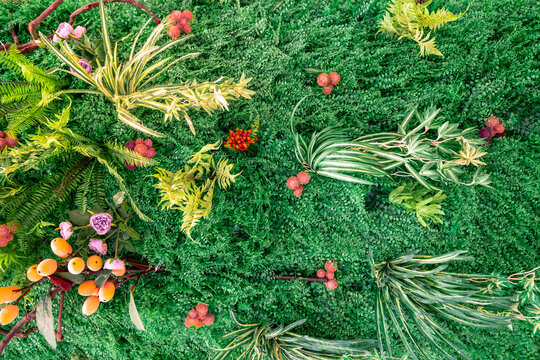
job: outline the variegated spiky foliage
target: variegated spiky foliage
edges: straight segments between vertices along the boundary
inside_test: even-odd
[[[188,108],[203,109],[209,113],[219,110],[228,110],[228,101],[244,98],[250,99],[254,92],[246,88],[250,80],[242,76],[239,82],[230,79],[199,83],[195,80],[189,80],[181,84],[159,85],[152,85],[153,80],[176,63],[185,59],[197,57],[199,53],[191,53],[177,57],[170,56],[157,61],[158,55],[175,45],[188,39],[190,35],[167,42],[163,45],[157,45],[158,41],[166,34],[170,23],[164,22],[155,27],[139,51],[135,51],[139,39],[151,19],[143,26],[134,39],[127,61],[121,63],[117,53],[117,43],[113,46],[110,40],[103,1],[100,0],[100,10],[103,42],[105,51],[105,63],[101,64],[88,75],[78,62],[79,59],[67,40],[59,40],[59,47],[40,32],[41,40],[63,63],[71,68],[73,72],[62,70],[74,75],[95,89],[68,90],[60,93],[87,93],[104,95],[112,101],[116,108],[120,120],[131,127],[153,136],[163,137],[164,135],[143,125],[133,113],[135,109],[142,107],[157,110],[165,113],[165,120],[185,118],[191,131],[195,135],[195,129],[188,113]]]
[[[480,151],[480,145],[484,143],[483,139],[478,138],[475,128],[460,130],[458,124],[451,123],[438,116],[439,110],[431,107],[421,114],[414,108],[399,126],[396,132],[387,132],[368,135],[353,139],[348,131],[335,126],[326,128],[313,134],[308,142],[292,128],[292,118],[302,99],[295,108],[291,117],[291,130],[295,139],[295,151],[298,160],[305,168],[320,175],[351,182],[369,185],[374,183],[356,175],[368,175],[395,179],[399,177],[412,178],[429,190],[440,190],[432,182],[446,183],[453,182],[463,185],[478,185],[489,186],[489,175],[482,173],[483,162],[479,159],[487,153]],[[466,182],[460,179],[464,173],[463,166],[472,165],[478,168],[470,181]]]
[[[453,352],[468,360],[464,344],[440,320],[444,319],[464,325],[483,328],[502,327],[511,326],[512,320],[519,319],[520,314],[517,309],[518,304],[515,296],[505,296],[494,289],[487,291],[485,283],[504,285],[509,279],[502,279],[495,275],[465,274],[446,272],[446,268],[453,262],[473,259],[462,255],[465,251],[458,251],[439,256],[427,256],[414,253],[393,260],[376,263],[370,252],[370,266],[378,288],[376,304],[379,344],[383,358],[395,356],[392,345],[394,332],[398,334],[407,351],[413,359],[433,359],[433,355],[428,352],[422,339],[434,345],[436,349],[449,359],[455,359]]]
[[[15,135],[38,123],[46,116],[50,114],[57,109],[55,102],[51,102],[55,93],[59,91],[65,82],[59,80],[55,77],[47,73],[27,59],[18,51],[15,45],[12,45],[7,52],[0,51],[0,70],[10,70],[22,78],[26,81],[0,81],[0,120],[6,120],[7,126],[2,130]]]
[[[228,345],[222,349],[213,349],[219,352],[213,360],[224,360],[237,351],[236,360],[315,360],[348,359],[356,359],[375,360],[380,358],[373,353],[376,342],[372,340],[330,340],[310,337],[293,333],[293,329],[305,323],[305,319],[297,321],[287,326],[270,324],[241,324],[237,320],[231,311],[231,318],[241,328],[222,337],[231,339]]]
[[[443,8],[430,12],[427,8],[433,1],[429,0],[422,3],[415,0],[392,0],[385,12],[384,17],[378,23],[380,28],[379,32],[385,32],[389,37],[408,38],[414,40],[420,46],[420,56],[431,55],[444,56],[436,47],[435,38],[431,37],[431,31],[426,33],[426,29],[435,30],[439,28],[450,21],[455,21],[465,13],[455,14]]]
[[[174,208],[183,211],[183,216],[181,229],[191,239],[191,230],[200,220],[209,216],[211,210],[214,190],[216,185],[225,190],[234,182],[239,174],[231,174],[234,164],[229,164],[227,159],[222,158],[216,161],[213,152],[221,147],[221,140],[213,144],[207,144],[191,157],[183,167],[175,173],[158,167],[158,173],[153,176],[159,179],[159,183],[154,185],[160,192],[164,209]]]
[[[42,120],[44,129],[39,128],[36,134],[28,135],[29,141],[13,148],[9,148],[0,154],[0,163],[3,169],[3,175],[8,176],[16,172],[27,171],[31,169],[43,169],[53,158],[61,158],[66,159],[74,156],[79,159],[75,168],[70,168],[63,178],[62,183],[69,183],[71,179],[102,165],[115,177],[119,186],[128,196],[135,212],[144,220],[150,220],[138,208],[129,194],[123,180],[117,169],[117,164],[131,163],[140,166],[149,166],[158,164],[155,160],[146,158],[116,143],[107,142],[103,144],[98,143],[74,132],[68,126],[71,104],[59,114],[55,115],[56,119],[50,119]],[[82,184],[88,189],[91,184]],[[62,192],[65,185],[57,191]],[[84,195],[79,199],[84,202]],[[84,204],[78,204],[80,208]]]
[[[400,185],[389,194],[389,199],[392,203],[404,206],[408,211],[415,211],[418,222],[423,226],[429,228],[429,226],[426,220],[430,220],[435,223],[442,223],[441,218],[437,215],[444,215],[441,203],[447,197],[440,191],[429,197],[430,190],[418,186],[418,184],[413,182]]]

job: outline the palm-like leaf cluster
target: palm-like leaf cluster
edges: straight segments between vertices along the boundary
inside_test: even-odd
[[[22,77],[26,81],[4,81],[0,82],[0,119],[4,119],[8,122],[6,130],[12,134],[16,134],[40,122],[43,117],[52,113],[56,108],[56,104],[52,101],[55,93],[59,91],[66,83],[59,80],[31,62],[22,55],[17,49],[14,44],[7,52],[0,51],[0,68],[7,69]]]
[[[193,134],[195,134],[194,126],[187,112],[189,108],[202,109],[209,113],[219,109],[228,111],[228,101],[244,98],[250,99],[254,92],[246,88],[250,80],[242,76],[239,82],[229,79],[222,81],[198,83],[195,79],[181,84],[161,85],[152,85],[153,80],[176,63],[185,59],[197,57],[199,53],[191,53],[175,59],[171,56],[155,61],[159,55],[173,46],[186,40],[189,36],[170,41],[163,45],[157,45],[158,41],[164,36],[170,23],[164,22],[155,27],[145,42],[137,52],[135,51],[139,39],[150,20],[140,30],[134,39],[128,59],[124,63],[119,60],[117,53],[118,44],[111,45],[103,1],[100,0],[100,9],[103,41],[105,52],[105,64],[100,64],[97,58],[98,68],[88,75],[78,62],[78,57],[67,41],[59,40],[59,48],[40,32],[41,41],[65,64],[71,68],[72,74],[97,90],[70,90],[65,92],[74,93],[78,92],[85,93],[102,94],[111,100],[115,106],[120,120],[133,128],[151,135],[160,137],[164,135],[143,125],[133,112],[136,108],[143,107],[164,112],[166,121],[173,118],[178,119],[182,117],[186,120]]]
[[[443,121],[437,109],[431,108],[421,115],[416,109],[412,110],[395,132],[378,133],[353,139],[347,131],[335,126],[326,128],[313,134],[310,139],[306,140],[292,129],[292,119],[300,101],[293,111],[291,119],[291,130],[294,136],[296,157],[305,168],[320,175],[351,182],[369,185],[373,185],[372,181],[366,180],[363,176],[367,175],[394,179],[398,177],[412,178],[425,187],[432,190],[439,190],[431,181],[444,183],[451,182],[463,185],[490,185],[489,175],[482,173],[483,162],[478,159],[487,153],[480,151],[479,145],[483,144],[483,139],[476,138],[475,128],[460,130],[458,124]],[[460,178],[464,172],[462,168],[472,164],[478,168],[471,181],[463,182]]]
[[[427,7],[433,2],[430,0],[418,4],[416,0],[392,0],[385,12],[383,19],[379,20],[379,32],[384,32],[390,37],[409,38],[417,42],[420,48],[420,56],[431,55],[444,56],[436,47],[435,38],[431,38],[431,32],[425,33],[425,29],[435,30],[439,28],[450,21],[455,21],[465,13],[455,14],[443,8],[438,9],[430,13]]]
[[[294,328],[303,324],[306,320],[297,321],[287,326],[267,324],[240,324],[231,311],[231,318],[241,328],[224,336],[224,338],[232,339],[224,349],[214,349],[220,352],[213,360],[222,360],[227,358],[238,349],[240,355],[235,359],[242,360],[320,360],[343,359],[359,359],[374,360],[380,358],[373,353],[375,346],[375,340],[328,340],[301,335],[291,332]]]
[[[198,152],[194,154],[180,170],[175,173],[158,167],[158,173],[153,176],[159,179],[159,183],[154,185],[160,192],[162,198],[161,202],[166,209],[174,208],[183,212],[183,216],[181,229],[191,238],[191,230],[200,220],[209,216],[212,206],[213,195],[216,184],[222,189],[226,189],[234,182],[239,174],[231,174],[234,164],[229,164],[227,159],[222,158],[216,161],[212,152],[219,149],[221,142],[219,141],[213,144],[207,144]]]
[[[373,276],[377,284],[377,322],[380,346],[383,357],[393,357],[392,336],[391,329],[396,332],[410,355],[415,359],[432,359],[420,341],[420,335],[434,345],[437,350],[449,359],[454,359],[453,352],[468,359],[463,343],[446,327],[438,319],[445,319],[464,325],[485,328],[511,326],[511,321],[518,316],[516,299],[496,292],[486,293],[485,281],[492,283],[497,280],[497,276],[487,275],[451,273],[444,271],[452,261],[472,260],[470,257],[463,256],[464,251],[458,251],[439,256],[425,256],[413,254],[400,257],[394,260],[376,263],[370,253],[370,262]]]

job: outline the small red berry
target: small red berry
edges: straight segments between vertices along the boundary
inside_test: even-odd
[[[17,138],[13,138],[9,137],[6,136],[5,140],[8,147],[12,148],[17,146],[18,144],[18,140]]]
[[[179,26],[175,24],[173,25],[171,25],[168,30],[168,34],[172,39],[176,39],[177,38],[180,36],[180,32],[181,30]]]
[[[330,79],[329,75],[325,73],[320,73],[317,79],[318,86],[319,85],[325,87],[329,85],[330,83]]]
[[[7,143],[6,139],[2,138],[0,138],[0,151],[2,151],[6,148],[7,144]]]
[[[326,275],[326,273],[324,269],[319,269],[317,272],[317,277],[322,278],[324,278]]]
[[[186,24],[185,26],[184,24],[183,31],[187,34],[189,34],[190,33],[192,29],[191,30],[191,26]]]
[[[326,282],[325,281],[325,285],[329,290],[333,290],[336,289],[338,284],[336,279],[332,279]]]
[[[326,274],[327,279],[329,279],[330,280],[335,278],[335,276],[334,272],[330,271],[329,270]]]
[[[6,134],[2,131],[0,131],[0,138],[5,138]]]
[[[193,13],[189,10],[184,10],[182,13],[182,17],[186,19],[189,23],[193,18]]]
[[[145,139],[143,143],[148,147],[152,147],[153,145],[153,143],[151,139]]]
[[[208,306],[206,304],[200,303],[202,304],[198,304],[195,309],[199,316],[206,316],[206,315],[208,312]]]
[[[207,314],[202,321],[204,325],[209,326],[213,324],[214,322],[214,315],[212,314]]]
[[[292,176],[288,178],[287,183],[287,187],[292,190],[296,190],[297,188],[301,187],[300,183],[297,177],[296,176]]]
[[[329,74],[330,82],[333,85],[337,85],[340,81],[340,76],[337,72],[333,72]]]
[[[146,156],[144,157],[151,158],[155,157],[156,153],[155,149],[150,147],[150,148],[147,149]]]
[[[178,11],[174,11],[169,15],[168,20],[170,22],[177,22],[181,20],[182,18],[182,12],[177,10]]]
[[[327,95],[331,95],[330,94],[333,88],[333,86],[325,86],[323,89],[323,93]]]
[[[298,173],[297,177],[301,185],[308,184],[309,182],[311,177],[310,177],[309,173],[305,171],[302,171]]]
[[[296,197],[300,197],[302,195],[303,189],[301,186],[299,187],[298,188],[294,190],[294,194]]]
[[[133,151],[133,150],[137,144],[134,140],[126,142],[125,147],[129,150]]]
[[[139,138],[140,139],[136,139],[135,143],[138,144],[143,144],[144,142],[144,140]]]
[[[196,310],[195,309],[191,309],[188,314],[189,317],[192,318],[197,318],[198,316],[198,314]]]
[[[133,164],[130,164],[126,162],[125,164],[126,168],[133,170],[137,168],[137,165]]]
[[[134,151],[140,155],[144,157],[147,157],[148,151],[148,149],[146,145],[142,144],[139,144],[135,146]]]
[[[329,272],[333,272],[337,271],[338,267],[336,262],[332,260],[327,260],[325,263],[325,269]]]

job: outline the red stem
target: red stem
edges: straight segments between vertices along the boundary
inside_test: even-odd
[[[63,340],[62,331],[62,317],[64,302],[65,295],[65,291],[61,291],[60,294],[60,299],[58,317],[58,329],[56,333],[56,336],[58,341],[62,341]]]
[[[38,39],[37,28],[39,24],[53,12],[54,12],[63,1],[64,0],[56,0],[35,19],[29,23],[28,28],[33,40],[25,44],[19,45],[18,40],[12,30],[12,34],[14,37],[14,41],[17,46],[18,51],[22,53],[27,53],[39,48],[33,41]],[[156,25],[160,24],[160,19],[144,5],[134,0],[104,0],[104,3],[118,2],[129,3],[142,9],[152,17]],[[95,2],[86,5],[78,9],[70,15],[68,23],[73,24],[76,16],[86,11],[99,6],[99,2]],[[7,52],[12,43],[7,43],[0,48]],[[53,34],[47,36],[47,39],[53,39]]]
[[[11,30],[11,33],[14,40],[14,43],[17,45],[19,45],[19,42],[15,28],[14,26]]]

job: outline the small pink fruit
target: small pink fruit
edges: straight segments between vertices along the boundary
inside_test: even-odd
[[[309,183],[311,177],[309,173],[305,171],[302,171],[298,173],[297,177],[300,183],[300,184],[304,185]]]
[[[183,27],[183,31],[187,34],[189,34],[191,31],[192,30],[190,25],[186,25]]]
[[[330,95],[331,91],[332,93],[333,86],[329,85],[331,86],[325,86],[323,89],[323,93],[327,95]]]
[[[147,149],[146,156],[147,158],[151,158],[155,157],[156,153],[156,152],[154,148],[151,147]]]
[[[196,310],[195,309],[191,309],[188,314],[189,317],[192,318],[197,318],[198,316],[198,314]]]
[[[326,273],[324,269],[319,269],[317,272],[317,277],[322,278],[324,278],[326,275]]]
[[[18,144],[18,140],[19,139],[15,138],[6,137],[5,140],[8,147],[12,148],[17,146]]]
[[[299,187],[298,188],[294,190],[294,194],[296,197],[300,197],[302,195],[303,189],[301,186]]]
[[[287,187],[292,190],[296,190],[297,188],[301,187],[300,182],[296,176],[292,176],[288,178],[287,183]]]
[[[325,263],[325,269],[329,272],[333,272],[337,271],[338,267],[336,262],[332,260],[327,260]]]
[[[168,20],[170,22],[177,22],[181,20],[182,18],[182,12],[180,11],[174,11],[169,15]]]
[[[198,316],[203,317],[208,313],[208,306],[205,304],[201,303],[197,305],[195,309],[198,315]]]
[[[147,139],[142,143],[148,147],[152,147],[153,145],[153,143],[151,139]]]
[[[182,13],[182,17],[186,19],[189,23],[193,18],[193,13],[189,10],[184,10]]]
[[[330,82],[333,85],[337,85],[340,81],[340,76],[337,72],[333,72],[329,74]]]
[[[181,30],[179,26],[175,25],[171,25],[168,30],[168,35],[173,39],[175,39],[179,37],[180,36],[180,32]]]
[[[334,272],[330,271],[329,270],[326,274],[327,279],[331,280],[335,278],[335,276]]]
[[[336,279],[332,279],[326,282],[325,281],[325,285],[329,290],[333,290],[336,289],[338,284]]]
[[[330,79],[329,75],[325,73],[320,73],[317,79],[318,86],[319,85],[325,87],[329,85],[330,83]]]
[[[213,324],[214,322],[214,315],[212,314],[207,314],[202,321],[204,325],[209,326]]]

